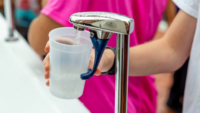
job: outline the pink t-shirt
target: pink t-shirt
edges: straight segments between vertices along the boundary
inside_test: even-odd
[[[41,12],[64,26],[73,26],[69,22],[69,18],[71,14],[78,12],[94,11],[98,11],[111,12],[126,15],[133,18],[135,22],[134,31],[130,37],[130,46],[133,46],[144,43],[151,40],[153,38],[163,14],[165,7],[167,3],[167,0],[49,0],[48,4],[45,6]],[[79,98],[89,110],[93,113],[114,113],[115,91],[115,76],[100,75],[102,76],[94,76],[90,79],[86,81],[85,87],[83,95]],[[128,100],[128,113],[156,113],[156,96],[157,94],[154,83],[154,78],[151,76],[139,77],[135,77],[131,76],[129,77]],[[109,41],[107,45],[109,46],[116,47],[116,35],[113,35]]]

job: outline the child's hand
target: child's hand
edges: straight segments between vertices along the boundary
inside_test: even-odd
[[[113,51],[109,49],[105,49],[105,50],[102,56],[101,60],[97,69],[95,73],[96,76],[97,74],[97,76],[101,74],[101,72],[105,72],[109,70],[112,66],[114,62],[114,58],[115,58]],[[45,79],[49,79],[50,70],[50,66],[49,53],[48,53],[44,60],[43,59],[43,63],[45,70]],[[93,69],[94,59],[95,54],[94,49],[92,49],[90,57],[89,65],[88,67],[89,69]],[[47,43],[44,50],[46,51],[44,52],[49,52],[50,49],[50,46],[48,41]],[[49,80],[46,83],[47,86],[49,86]]]
[[[44,74],[45,78],[45,79],[49,79],[50,68],[50,62],[49,57],[49,53],[48,53],[43,61],[43,63],[45,70],[45,76]],[[50,48],[49,42],[47,42],[47,43],[44,50],[45,52],[49,52]],[[46,85],[49,86],[49,80],[46,82]]]

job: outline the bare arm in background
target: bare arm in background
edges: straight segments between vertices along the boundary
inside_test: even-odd
[[[44,51],[44,48],[46,44],[49,39],[48,34],[51,30],[59,27],[61,27],[63,26],[53,20],[47,16],[42,14],[41,13],[38,17],[33,20],[30,26],[28,35],[28,39],[30,44],[37,54],[41,55],[40,56],[48,54]],[[42,0],[42,7],[44,7],[48,1],[49,0]]]
[[[133,46],[130,50],[130,54],[129,71],[130,75],[137,75],[139,76],[144,75],[148,75],[167,72],[172,72],[180,68],[184,63],[188,57],[190,53],[194,35],[196,29],[197,19],[191,16],[184,12],[184,11],[180,10],[176,17],[169,28],[165,34],[163,38],[154,41],[141,45],[134,47]]]

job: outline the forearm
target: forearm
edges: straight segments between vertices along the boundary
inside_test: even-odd
[[[139,76],[143,75],[158,74],[156,73],[170,72],[174,71],[181,67],[182,65],[188,57],[190,53],[191,48],[196,27],[196,20],[195,18],[190,16],[181,10],[166,33],[163,38],[135,47],[130,48],[130,54],[129,71],[130,75]]]
[[[184,59],[182,60],[177,60],[177,53],[176,53],[172,50],[170,48],[166,41],[163,39],[160,39],[153,41],[139,46],[130,48],[129,63],[129,74],[135,76],[141,76],[155,74],[159,73],[170,72],[174,71],[179,68],[182,64],[185,58],[181,57],[180,59]]]

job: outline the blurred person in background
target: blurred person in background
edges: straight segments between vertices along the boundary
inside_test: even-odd
[[[14,13],[16,28],[22,35],[27,41],[27,35],[29,26],[33,19],[37,17],[40,11],[40,4],[41,0],[14,0],[15,10],[14,10],[15,12]]]
[[[29,41],[34,50],[41,56],[48,54],[44,50],[46,44],[49,39],[48,34],[51,30],[56,28],[65,26],[68,27],[74,26],[69,22],[69,18],[73,13],[91,11],[98,11],[111,12],[120,14],[128,16],[134,19],[135,22],[134,31],[130,36],[130,46],[132,47],[150,41],[154,36],[157,30],[158,25],[162,18],[163,13],[168,0],[49,0],[49,1],[42,10],[40,15],[32,22],[29,31]],[[83,95],[78,99],[93,113],[114,113],[115,89],[115,76],[105,76],[94,76],[86,81],[84,90]],[[128,108],[128,113],[156,113],[156,101],[157,93],[154,82],[154,76],[136,77],[129,77]],[[107,45],[111,47],[116,47],[116,35],[113,35],[110,39]],[[44,62],[46,71],[45,76],[47,79],[49,76],[49,65],[48,61],[49,57],[47,56]],[[106,49],[104,53],[108,53],[112,50]],[[107,65],[112,66],[113,62]],[[114,54],[105,54],[108,56]],[[106,72],[107,70],[102,71]],[[46,83],[49,85],[49,82]],[[101,74],[101,72],[98,73]]]

